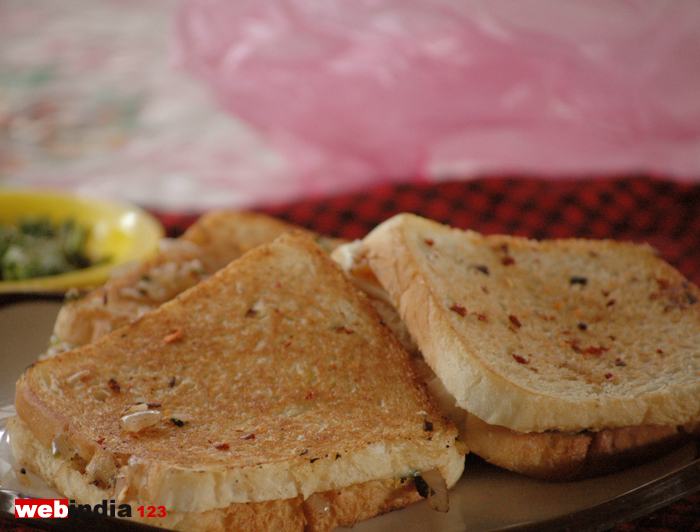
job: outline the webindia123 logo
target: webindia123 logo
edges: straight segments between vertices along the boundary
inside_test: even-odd
[[[120,517],[127,518],[132,517],[132,510],[130,504],[121,504],[117,506],[114,500],[104,500],[99,504],[92,506],[88,504],[75,504],[75,500],[61,499],[15,499],[15,518],[59,518],[80,517],[99,516]],[[162,506],[140,506],[137,510],[141,517],[166,517],[166,509]]]

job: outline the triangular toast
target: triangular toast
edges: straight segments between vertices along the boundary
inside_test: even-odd
[[[150,524],[198,530],[238,529],[325,530],[399,507],[418,499],[413,479],[416,472],[439,471],[449,487],[457,481],[464,465],[454,426],[442,416],[417,376],[408,356],[366,299],[346,278],[325,252],[306,235],[292,232],[254,250],[154,311],[93,343],[32,365],[18,382],[15,405],[20,419],[10,422],[14,453],[69,498],[92,503],[115,496],[123,504],[165,506],[169,515],[145,520]]]
[[[159,252],[149,261],[116,271],[106,284],[87,293],[69,298],[60,310],[54,328],[53,344],[48,356],[71,348],[89,343],[150,311],[206,278],[256,246],[268,243],[289,230],[301,230],[312,236],[327,250],[341,244],[342,240],[323,237],[261,213],[230,210],[215,210],[206,213],[197,219],[179,238],[161,240]]]

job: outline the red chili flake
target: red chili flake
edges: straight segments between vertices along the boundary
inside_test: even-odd
[[[529,364],[530,361],[527,359],[515,353],[512,353],[513,358],[517,361],[516,362],[523,364]]]
[[[344,326],[334,328],[335,332],[344,332],[349,335],[352,334],[354,334],[355,331]]]
[[[250,308],[246,311],[245,316],[246,317],[251,317],[255,316],[258,312],[258,311],[252,308]]]
[[[609,291],[605,290],[601,290],[601,292],[604,297],[608,297],[610,293]]]
[[[163,337],[162,341],[164,342],[162,343],[168,344],[173,342],[179,339],[182,335],[182,330],[180,329],[173,329],[170,333]]]
[[[218,450],[225,451],[223,450],[228,450],[230,447],[231,446],[227,443],[219,443],[221,444],[216,444],[215,447]]]
[[[506,266],[515,264],[515,259],[511,256],[509,255],[507,255],[503,257],[502,256],[501,263]]]
[[[482,321],[487,322],[488,321],[487,317],[483,314],[475,312],[472,313],[472,314],[477,316],[478,321]]]
[[[121,389],[120,385],[118,383],[114,378],[110,378],[108,382],[108,386],[111,391],[115,393],[120,393]]]
[[[427,238],[423,241],[429,246],[433,246],[434,244],[434,240],[432,239]]]
[[[614,379],[614,375],[611,373],[605,373],[604,376],[608,381],[612,381]]]
[[[243,440],[251,440],[255,439],[255,435],[253,432],[242,437]]]
[[[616,300],[614,299],[610,299],[606,304],[607,307],[610,307],[616,304]]]
[[[519,328],[522,326],[522,325],[520,321],[517,316],[513,315],[509,315],[509,319],[512,324]]]
[[[668,289],[670,285],[670,281],[667,279],[655,277],[654,279],[657,283],[660,289],[663,290]]]
[[[656,349],[656,352],[659,354],[663,354],[664,352],[661,348],[657,348],[659,349]]]
[[[304,397],[304,399],[311,399],[316,394],[314,390],[309,390]]]
[[[285,349],[286,348],[290,347],[292,343],[291,341],[287,341],[284,345]]]
[[[462,316],[466,316],[467,314],[467,309],[463,306],[459,304],[455,303],[449,309],[455,312]]]
[[[611,347],[600,346],[596,347],[594,346],[590,346],[582,351],[582,354],[587,354],[600,355],[604,352],[609,350],[610,348]]]
[[[489,294],[489,290],[487,286],[483,286],[482,284],[481,289],[484,293]]]
[[[275,283],[275,288],[280,289],[282,285],[281,286],[281,281],[280,283],[279,281]]]
[[[615,365],[619,367],[623,367],[627,365],[626,364],[621,358],[616,358],[615,361]]]
[[[102,444],[105,440],[105,438],[101,438],[93,441],[98,444]]]

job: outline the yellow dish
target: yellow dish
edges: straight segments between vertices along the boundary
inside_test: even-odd
[[[134,206],[109,200],[98,199],[61,192],[32,189],[0,189],[0,224],[15,225],[21,218],[44,216],[56,223],[72,218],[77,224],[89,228],[89,234],[86,244],[86,252],[92,261],[103,261],[96,265],[67,273],[19,281],[0,281],[0,293],[35,292],[63,292],[73,287],[82,288],[101,285],[106,281],[114,268],[128,263],[142,261],[155,254],[159,240],[165,236],[162,225],[155,217]]]

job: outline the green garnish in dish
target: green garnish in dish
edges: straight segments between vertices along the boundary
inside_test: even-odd
[[[28,218],[19,221],[18,225],[0,225],[0,281],[17,281],[40,277],[65,273],[91,266],[94,262],[85,254],[85,244],[88,234],[88,229],[77,224],[71,219],[56,224],[47,218]]]

